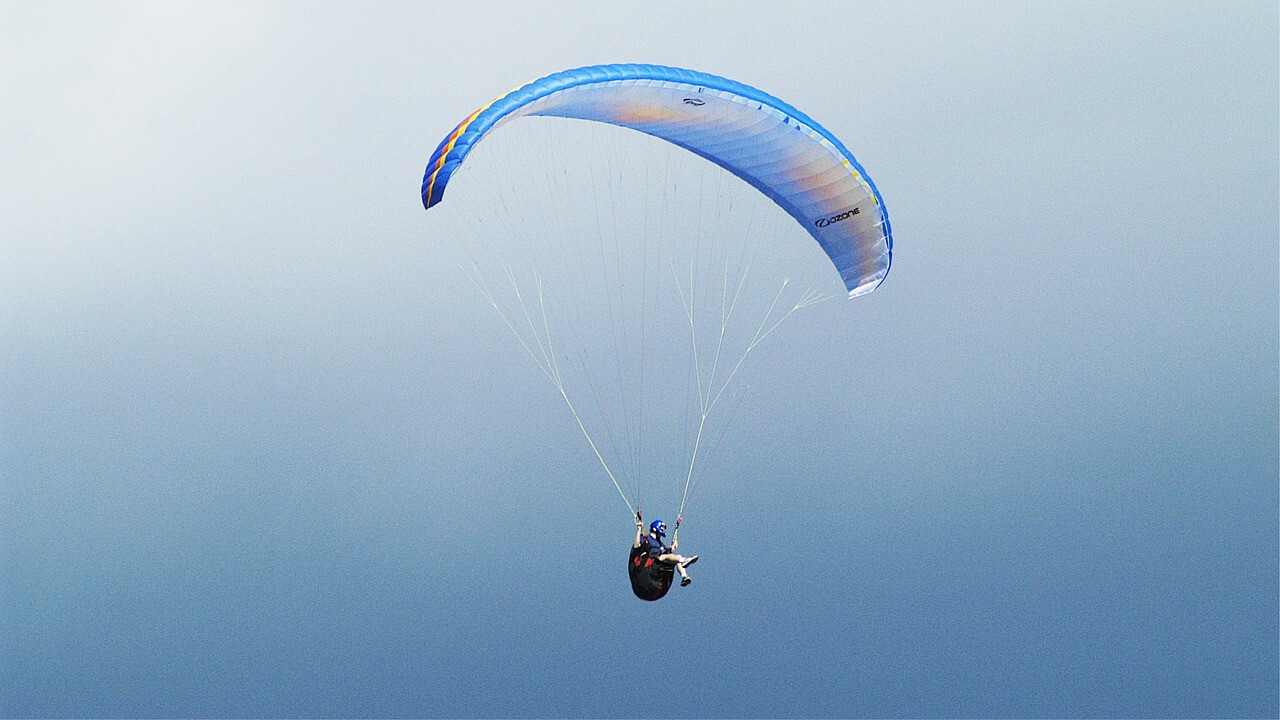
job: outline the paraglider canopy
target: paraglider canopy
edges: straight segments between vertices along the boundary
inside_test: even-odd
[[[891,262],[892,240],[888,216],[878,190],[850,152],[833,134],[787,103],[753,87],[707,73],[655,65],[617,64],[586,67],[559,72],[523,85],[474,112],[445,137],[430,157],[422,185],[422,202],[427,209],[442,201],[449,180],[476,143],[502,124],[523,116],[552,116],[589,120],[630,128],[668,141],[715,163],[754,186],[799,222],[820,244],[838,270],[851,297],[871,291],[886,278]]]

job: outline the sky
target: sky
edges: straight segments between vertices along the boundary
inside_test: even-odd
[[[1280,17],[1274,3],[711,3],[659,9],[648,3],[7,3],[0,4],[0,448],[0,717],[1276,717],[1278,702],[1280,130]],[[465,277],[418,194],[426,157],[462,117],[517,84],[563,69],[613,61],[689,67],[743,81],[787,100],[841,138],[874,177],[894,223],[894,267],[881,289],[850,302],[838,334],[800,325],[793,341],[813,354],[783,404],[763,411],[728,480],[712,486],[682,540],[701,557],[693,584],[652,605],[634,599],[620,569],[633,529],[570,416]]]

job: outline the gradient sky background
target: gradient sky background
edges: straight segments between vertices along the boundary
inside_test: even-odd
[[[1275,3],[1152,4],[722,3],[656,10],[646,4],[0,4],[0,625],[0,716],[1276,716],[1278,712],[1278,101],[1280,24]],[[790,101],[842,138],[874,176],[893,218],[896,262],[888,283],[856,304],[840,336],[812,340],[826,373],[798,384],[790,404],[767,415],[736,468],[740,478],[702,502],[685,541],[703,555],[694,586],[651,605],[633,599],[620,566],[632,531],[572,420],[446,254],[417,196],[423,167],[437,141],[474,108],[520,82],[565,68],[621,60],[687,66],[745,81]]]

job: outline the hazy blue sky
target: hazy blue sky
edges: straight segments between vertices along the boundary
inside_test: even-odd
[[[0,716],[1277,716],[1278,708],[1278,103],[1280,18],[1274,3],[695,4],[659,11],[650,3],[72,4],[0,3]],[[855,303],[838,336],[812,337],[825,377],[805,376],[738,457],[737,477],[705,499],[687,540],[703,555],[694,585],[652,605],[634,600],[620,568],[631,530],[564,408],[461,275],[417,198],[423,167],[436,142],[475,107],[533,76],[619,60],[690,67],[742,80],[789,100],[844,140],[876,179],[894,221],[895,267],[884,287]]]

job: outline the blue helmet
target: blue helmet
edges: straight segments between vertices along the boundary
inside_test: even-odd
[[[650,525],[650,533],[655,535],[661,538],[666,536],[666,524],[661,520],[655,520]]]

